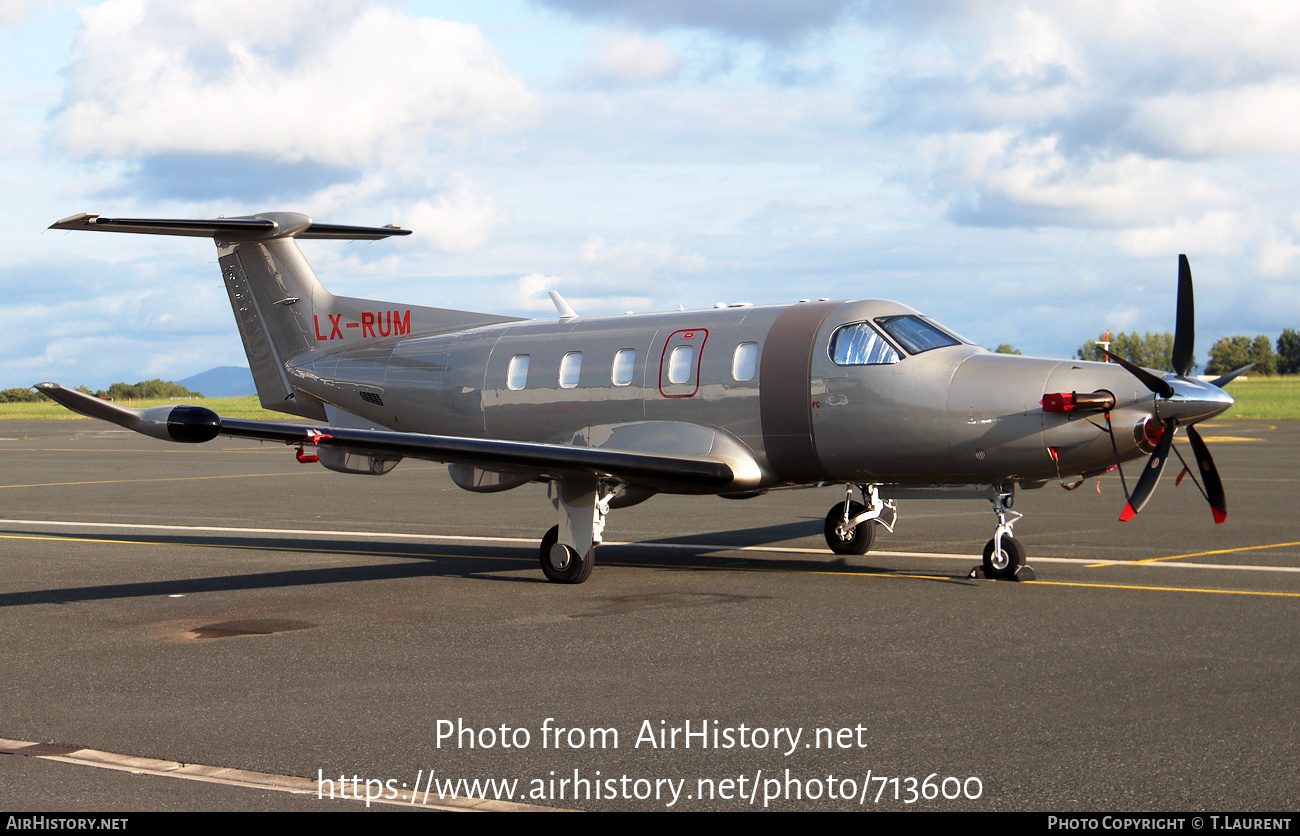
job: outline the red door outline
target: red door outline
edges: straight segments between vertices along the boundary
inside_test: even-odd
[[[699,390],[699,380],[703,349],[708,336],[708,329],[684,329],[672,333],[666,341],[662,352],[659,373],[659,390],[662,397],[669,398],[692,398]],[[692,365],[691,380],[683,384],[668,384],[673,387],[688,386],[693,380],[694,386],[689,392],[673,394],[664,391],[666,378],[665,363],[669,350],[680,345],[692,345],[695,349]]]

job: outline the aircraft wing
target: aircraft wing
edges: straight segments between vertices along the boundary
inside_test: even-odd
[[[205,407],[185,405],[132,409],[53,383],[40,383],[35,388],[74,412],[113,423],[162,440],[194,443],[208,441],[220,435],[332,448],[380,458],[415,458],[448,463],[464,463],[490,469],[496,468],[536,471],[544,475],[599,474],[642,485],[687,485],[700,488],[723,487],[733,482],[734,474],[730,464],[700,456],[632,452],[590,447],[307,425],[223,418]]]

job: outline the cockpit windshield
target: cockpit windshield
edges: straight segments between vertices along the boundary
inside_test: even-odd
[[[910,354],[919,354],[933,349],[961,344],[961,340],[946,332],[933,323],[922,317],[915,315],[897,315],[877,318],[875,322],[894,340]]]

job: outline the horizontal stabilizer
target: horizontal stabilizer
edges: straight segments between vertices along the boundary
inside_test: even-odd
[[[105,218],[97,214],[83,213],[55,222],[50,229],[205,237],[233,240],[262,240],[288,237],[318,239],[377,240],[389,237],[409,235],[411,231],[394,226],[370,227],[314,223],[308,216],[297,213],[273,212],[254,216],[212,219],[155,219]]]

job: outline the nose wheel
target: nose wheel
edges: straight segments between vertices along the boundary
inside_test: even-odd
[[[1005,580],[1014,577],[1017,571],[1025,562],[1026,553],[1022,542],[1009,535],[1003,535],[1000,539],[996,536],[987,543],[983,552],[983,566],[986,578],[998,580]]]

